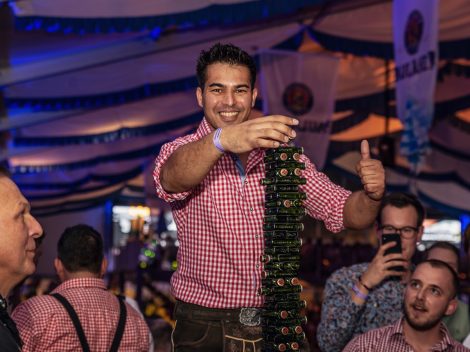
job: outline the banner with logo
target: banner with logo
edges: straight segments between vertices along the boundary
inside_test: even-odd
[[[393,5],[393,17],[396,88],[396,98],[397,114],[404,126],[400,149],[401,154],[407,158],[416,173],[423,162],[429,145],[428,132],[431,126],[434,112],[434,94],[436,82],[438,55],[438,0],[394,0]]]
[[[294,141],[295,145],[303,147],[306,155],[314,162],[318,169],[321,169],[324,165],[328,149],[331,126],[331,119],[334,109],[334,102],[339,62],[337,58],[321,54],[313,54],[272,50],[267,50],[260,53],[261,71],[260,79],[263,102],[263,114],[268,115],[276,114],[296,117],[301,123],[295,128],[297,135]]]

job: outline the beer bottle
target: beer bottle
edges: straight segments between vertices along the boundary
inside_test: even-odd
[[[299,186],[297,185],[282,185],[272,184],[266,186],[265,190],[267,193],[270,192],[298,192],[299,190]]]
[[[260,287],[258,291],[259,296],[260,295],[269,296],[275,294],[281,294],[298,293],[302,292],[303,289],[301,285],[296,285],[298,286],[294,286],[274,287]]]
[[[279,177],[265,178],[261,179],[261,185],[282,184],[302,185],[306,184],[306,178],[294,176],[287,176],[285,177]]]
[[[265,211],[265,215],[287,215],[300,216],[304,216],[308,213],[307,212],[305,208],[298,207],[294,207],[288,208],[280,207],[282,208],[266,208]]]
[[[274,239],[270,236],[266,236],[265,239],[265,246],[276,247],[280,246],[287,247],[301,247],[302,243],[302,239]]]
[[[282,293],[274,293],[274,294],[266,296],[265,297],[265,301],[268,305],[274,302],[285,300],[299,300],[300,298],[300,293],[286,293],[288,294]],[[304,323],[295,321],[293,321],[292,324],[295,324],[299,325]]]
[[[273,318],[276,320],[284,320],[288,318],[291,314],[290,312],[285,310],[280,310],[282,311],[264,311],[261,313],[261,317],[266,318]]]
[[[282,168],[286,168],[291,169],[298,168],[302,170],[305,170],[305,163],[301,162],[297,162],[295,161],[293,162],[283,161],[281,162],[273,162],[266,164],[265,163],[265,167],[266,171],[270,171],[276,169]]]
[[[286,301],[274,302],[273,304],[269,305],[269,309],[278,310],[282,310],[301,309],[306,308],[307,304],[306,300],[299,300],[295,301]]]
[[[285,200],[279,199],[278,200],[274,200],[266,201],[264,205],[268,208],[282,207],[281,208],[301,207],[303,204],[302,200],[294,199],[296,200],[283,199]]]
[[[290,223],[301,222],[303,217],[304,216],[296,215],[270,215],[264,217],[264,222],[266,223],[270,223],[274,222],[279,223]]]
[[[299,261],[300,259],[300,255],[298,254],[271,254],[269,255],[265,254],[260,256],[260,261],[264,263],[277,262],[284,262],[282,263]]]
[[[268,155],[270,155],[278,153],[295,153],[302,154],[304,153],[304,149],[303,147],[287,146],[279,146],[279,147],[271,149],[266,150],[265,154]]]
[[[298,260],[294,261],[296,262],[273,262],[265,263],[263,268],[267,271],[273,270],[284,271],[298,271],[300,267]]]
[[[306,193],[304,192],[274,192],[272,193],[267,193],[265,196],[265,201],[267,202],[273,200],[286,200],[284,199],[291,200],[303,200],[307,199]]]
[[[291,342],[286,344],[288,348],[289,348],[294,351],[298,351],[300,348],[300,346],[298,342]]]
[[[284,343],[301,342],[306,338],[305,333],[295,334],[293,334],[289,333],[285,335],[272,332],[268,332],[264,334],[263,333],[263,338],[268,341],[276,343]]]
[[[263,351],[268,351],[266,352],[275,351],[283,352],[287,350],[287,348],[286,344],[282,343],[278,344],[274,343],[269,343],[265,342]]]
[[[295,230],[302,231],[304,230],[304,226],[303,223],[264,223],[263,226],[263,230],[267,231],[274,230],[286,230],[291,231]]]
[[[273,169],[269,170],[265,173],[267,178],[280,177],[295,176],[299,177],[303,174],[300,168],[282,168],[278,169]]]
[[[301,253],[300,252],[300,247],[265,247],[264,252],[265,255],[287,254],[293,255]]]
[[[264,234],[265,240],[277,241],[292,240],[300,240],[299,238],[298,231],[281,231],[278,230],[274,231],[264,231]]]
[[[291,329],[288,326],[270,325],[268,326],[267,327],[267,331],[269,331],[274,334],[281,335],[288,335],[291,333]]]
[[[294,271],[262,271],[261,273],[261,277],[262,279],[266,279],[271,278],[271,279],[275,278],[286,277],[292,277]]]
[[[282,278],[276,278],[274,279],[262,279],[262,285],[266,287],[280,287],[284,286],[285,282],[286,281]]]

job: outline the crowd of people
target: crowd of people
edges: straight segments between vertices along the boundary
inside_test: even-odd
[[[198,87],[195,96],[205,115],[196,131],[163,145],[156,161],[154,175],[157,195],[171,205],[178,232],[178,267],[171,279],[172,294],[176,300],[174,312],[175,324],[171,339],[173,351],[263,351],[263,334],[260,318],[263,297],[258,295],[263,267],[259,260],[263,250],[264,189],[260,182],[265,175],[264,153],[266,149],[286,145],[295,139],[297,119],[279,115],[251,118],[251,112],[257,96],[255,60],[245,52],[232,44],[217,44],[200,54],[197,64]],[[308,195],[304,204],[308,215],[323,222],[330,231],[339,232],[345,229],[363,230],[375,225],[380,245],[372,261],[339,269],[327,280],[317,336],[321,351],[470,351],[460,343],[470,332],[468,305],[458,300],[459,280],[457,273],[459,253],[449,244],[436,244],[427,251],[426,259],[415,266],[411,260],[423,233],[424,208],[415,196],[403,193],[385,194],[385,173],[381,162],[372,158],[367,140],[360,147],[361,157],[355,169],[362,183],[362,190],[351,192],[335,184],[304,155],[300,159],[305,165],[302,175],[308,182],[299,188]],[[58,242],[54,267],[62,283],[49,294],[31,298],[16,306],[10,317],[5,299],[14,286],[35,271],[35,252],[43,232],[41,226],[31,214],[29,204],[11,178],[2,174],[0,180],[0,236],[4,237],[0,252],[0,345],[2,351],[151,351],[151,335],[144,319],[124,298],[110,293],[102,279],[107,267],[101,235],[88,225],[76,225],[65,229]],[[395,236],[393,241],[385,243],[386,236]],[[299,348],[309,352],[308,342]]]

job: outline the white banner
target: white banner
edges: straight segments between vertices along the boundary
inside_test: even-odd
[[[315,164],[319,170],[323,167],[328,149],[331,126],[331,117],[334,110],[334,101],[336,89],[336,80],[338,72],[339,60],[333,57],[325,55],[269,50],[260,53],[261,67],[261,88],[263,100],[263,114],[277,114],[297,117],[301,123],[295,128],[297,136],[294,141],[297,146],[304,147],[305,153]]]
[[[422,163],[429,144],[428,132],[432,122],[434,110],[434,94],[436,82],[438,55],[438,43],[437,39],[438,25],[438,0],[394,0],[393,5],[394,39],[396,86],[396,94],[397,114],[404,126],[400,150],[417,172],[419,167]]]

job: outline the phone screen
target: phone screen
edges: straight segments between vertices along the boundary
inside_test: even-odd
[[[402,247],[401,238],[400,234],[383,234],[382,237],[382,244],[385,244],[391,242],[396,242],[395,246],[392,247],[387,249],[384,254],[385,255],[393,253],[402,253]],[[401,266],[394,266],[396,267],[391,267],[390,270],[399,271],[404,271],[404,268]]]

